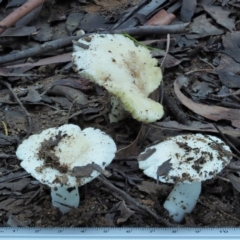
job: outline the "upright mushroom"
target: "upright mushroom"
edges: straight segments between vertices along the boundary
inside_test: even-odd
[[[144,170],[144,173],[148,176],[166,183],[175,183],[174,187],[164,204],[164,208],[168,210],[169,214],[173,219],[174,221],[179,222],[184,218],[185,213],[189,213],[192,211],[196,204],[201,191],[201,182],[214,177],[230,162],[232,154],[229,147],[220,139],[214,136],[198,134],[189,134],[187,135],[181,135],[174,137],[170,137],[164,141],[148,148],[144,152],[139,155],[138,159],[139,167]]]
[[[95,83],[105,88],[111,96],[111,100],[112,108],[109,116],[111,122],[116,122],[126,117],[125,111],[131,114],[133,118],[141,122],[154,122],[163,116],[163,108],[161,104],[147,97],[160,85],[162,78],[161,70],[157,65],[158,63],[156,59],[152,58],[150,51],[146,48],[142,46],[135,46],[133,41],[120,34],[90,34],[92,35],[79,39],[79,46],[74,43],[74,51],[72,55],[73,69],[78,72],[81,76],[86,77]],[[81,47],[83,45],[86,47]]]
[[[43,131],[39,134],[34,134],[22,142],[17,149],[16,154],[21,161],[21,166],[36,179],[42,183],[48,185],[51,189],[52,204],[60,209],[63,214],[68,212],[73,208],[77,208],[80,201],[78,187],[83,185],[91,181],[99,175],[101,170],[111,163],[115,155],[116,150],[116,146],[113,140],[103,132],[97,129],[89,128],[82,130],[77,126],[72,124],[67,124],[57,128],[50,128]]]

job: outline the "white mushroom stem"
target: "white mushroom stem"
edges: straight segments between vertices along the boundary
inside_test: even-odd
[[[230,148],[220,139],[214,136],[198,134],[187,134],[183,135],[179,135],[174,137],[170,137],[164,141],[150,147],[146,149],[143,153],[138,156],[139,167],[144,170],[144,173],[148,176],[165,183],[175,183],[175,186],[163,206],[169,211],[169,215],[177,222],[180,222],[184,217],[184,213],[191,213],[196,203],[201,191],[201,182],[212,178],[224,168],[230,161],[232,157]]]
[[[168,210],[169,214],[173,219],[176,222],[180,222],[183,220],[185,213],[191,213],[196,204],[201,191],[201,182],[183,183],[178,182],[174,187],[164,204],[164,208]]]
[[[62,186],[60,187],[53,187],[51,188],[51,192],[52,202],[53,206],[57,207],[62,213],[63,214],[68,213],[71,209],[79,207],[80,199],[78,187],[72,187]]]
[[[111,123],[120,121],[121,120],[125,119],[128,115],[128,114],[124,109],[123,105],[120,100],[116,97],[115,96],[111,96],[110,100],[111,102],[111,111],[109,115],[109,118]]]

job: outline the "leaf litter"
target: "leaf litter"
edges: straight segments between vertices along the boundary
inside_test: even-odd
[[[44,1],[36,8],[22,18],[11,24],[0,36],[0,53],[2,57],[1,67],[0,110],[1,121],[0,148],[0,226],[21,227],[31,226],[40,227],[121,227],[125,226],[138,227],[152,227],[175,226],[162,206],[172,187],[162,183],[158,184],[145,176],[138,168],[137,159],[140,152],[150,145],[163,140],[167,137],[183,133],[208,132],[221,138],[234,149],[239,149],[240,145],[239,52],[239,38],[237,13],[240,5],[234,1],[191,1],[187,0],[161,1],[72,1],[67,2],[51,1]],[[182,21],[190,23],[186,31],[172,33],[168,42],[165,34],[147,34],[140,31],[132,36],[152,49],[152,53],[164,69],[164,83],[151,98],[164,104],[165,114],[163,119],[151,124],[142,124],[130,118],[117,123],[110,123],[108,117],[110,106],[105,90],[78,76],[71,68],[72,39],[65,45],[56,45],[52,48],[43,51],[42,44],[68,37],[77,40],[82,29],[86,32],[110,31],[144,25],[145,27],[172,26]],[[68,215],[62,215],[60,211],[52,206],[49,189],[32,178],[29,174],[22,170],[15,155],[16,148],[28,133],[33,134],[51,127],[56,127],[69,122],[78,125],[82,128],[91,127],[98,128],[110,135],[116,142],[118,149],[115,159],[108,168],[105,180],[101,178],[79,189],[82,197],[79,208],[72,210]],[[234,151],[232,162],[215,178],[204,183],[200,199],[192,213],[186,216],[180,226],[207,227],[239,226],[240,200],[239,153]],[[27,1],[9,1],[0,2],[1,9],[0,14],[1,21],[16,9]],[[159,167],[159,174],[167,174],[170,167],[167,161],[165,165]],[[39,48],[33,53],[28,53],[34,46]],[[11,88],[7,87],[6,81],[11,84]],[[150,151],[143,159],[152,154]],[[169,51],[165,48],[170,43]]]

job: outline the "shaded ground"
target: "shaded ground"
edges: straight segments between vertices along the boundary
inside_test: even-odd
[[[148,145],[157,141],[161,141],[167,136],[190,132],[210,133],[228,141],[235,154],[231,165],[213,179],[204,182],[202,192],[197,204],[192,213],[186,216],[181,226],[202,226],[207,227],[240,226],[240,205],[238,171],[239,152],[233,148],[239,149],[240,124],[239,99],[237,91],[240,87],[239,70],[239,34],[238,29],[239,19],[238,14],[240,6],[237,1],[199,1],[198,5],[194,5],[194,1],[163,1],[152,13],[156,10],[164,9],[176,16],[173,25],[182,21],[191,23],[187,33],[171,35],[169,54],[165,62],[164,79],[164,101],[165,115],[161,121],[149,125],[149,131],[145,138],[138,138],[139,146],[135,146],[134,151],[127,150],[117,157],[107,169],[112,175],[108,180],[170,223],[167,213],[162,206],[173,186],[156,182],[148,178],[139,170],[136,158],[138,153]],[[73,210],[68,214],[62,215],[59,210],[52,206],[49,189],[34,179],[20,167],[19,161],[15,156],[16,148],[26,135],[38,132],[49,127],[56,127],[69,122],[84,128],[91,126],[101,129],[114,139],[119,149],[126,147],[136,139],[141,127],[140,123],[132,119],[127,119],[118,123],[111,124],[108,119],[109,105],[107,94],[103,89],[91,83],[86,79],[80,79],[71,67],[69,56],[65,59],[61,54],[72,52],[72,47],[61,49],[1,65],[0,114],[2,123],[0,131],[0,226],[79,227],[111,227],[115,226],[158,227],[165,225],[130,203],[96,179],[80,189],[81,200],[79,208]],[[48,41],[76,34],[81,29],[92,31],[113,27],[138,1],[72,1],[68,3],[64,1],[54,2],[46,2],[37,20],[31,19],[31,26],[37,27],[35,33],[25,34],[27,30],[21,25],[23,36],[19,37],[9,34],[0,40],[2,56],[14,51],[24,50]],[[138,41],[155,40],[151,47],[166,49],[166,35],[141,37]],[[14,66],[15,64],[32,63],[55,55],[60,61],[44,62],[37,66],[22,65]],[[12,11],[6,0],[1,6],[1,18]],[[30,129],[29,119],[12,94],[16,94],[30,115],[32,129]],[[132,19],[138,19],[138,25],[144,24],[151,15],[134,15]],[[153,52],[161,64],[165,52]],[[182,80],[186,85],[174,84],[177,78]],[[163,20],[169,23],[165,15]],[[212,123],[216,123],[216,129]]]

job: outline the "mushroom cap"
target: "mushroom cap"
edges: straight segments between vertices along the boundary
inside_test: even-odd
[[[161,70],[157,65],[157,59],[152,58],[150,51],[146,48],[142,46],[135,46],[134,42],[120,34],[91,34],[91,35],[81,39],[77,42],[83,43],[88,45],[88,49],[82,48],[74,44],[73,63],[73,69],[78,72],[81,76],[86,77],[95,83],[103,87],[111,94],[118,98],[122,103],[125,110],[131,113],[132,117],[142,122],[153,122],[159,119],[163,116],[163,108],[161,104],[154,101],[147,97],[161,84],[162,76]],[[115,119],[119,119],[117,115]]]
[[[72,173],[73,167],[82,167],[94,163],[99,165],[103,169],[110,164],[114,157],[116,150],[116,146],[113,140],[103,132],[98,129],[88,128],[81,130],[78,126],[71,124],[67,124],[57,128],[51,128],[44,130],[39,134],[32,135],[21,143],[17,149],[16,154],[21,161],[21,166],[36,179],[42,183],[46,184],[50,187],[58,187],[64,185],[71,187],[80,186],[89,182],[101,174],[94,169],[88,177],[77,177]],[[57,157],[59,164],[64,167],[67,171],[62,171],[57,167],[46,165],[45,159],[41,158],[38,154],[42,148],[43,141],[54,140],[59,133],[61,130],[61,138],[57,145],[48,151],[50,153]]]
[[[188,183],[202,181],[213,178],[218,173],[231,161],[231,150],[222,140],[214,136],[198,134],[187,134],[185,135],[179,135],[175,137],[170,137],[166,140],[148,148],[144,152],[139,155],[138,159],[139,167],[144,170],[144,173],[148,176],[166,183],[172,183],[179,182]],[[143,161],[144,156],[143,154],[147,155],[147,151],[153,153]],[[157,177],[157,172],[161,175]]]

